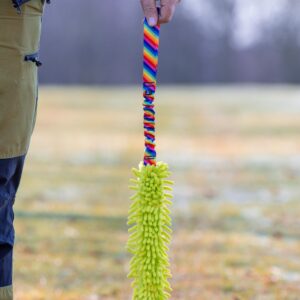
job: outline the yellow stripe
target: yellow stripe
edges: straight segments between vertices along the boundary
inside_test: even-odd
[[[156,79],[152,76],[151,75],[149,72],[144,71],[144,77],[146,77],[147,82],[156,82]]]
[[[155,42],[155,44],[158,44],[158,36],[153,33],[153,32],[148,29],[150,28],[145,27],[145,30],[151,37]]]
[[[156,59],[158,58],[158,53],[155,55],[153,55],[152,51],[151,53],[149,49],[145,47],[144,49],[144,53],[146,53],[150,56]]]
[[[157,66],[157,63],[158,61],[157,57],[152,56],[152,55],[145,51],[144,56],[145,57],[155,66]]]

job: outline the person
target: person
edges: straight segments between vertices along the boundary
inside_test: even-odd
[[[0,0],[0,119],[0,300],[13,300],[12,276],[13,277],[14,218],[13,206],[21,179],[25,160],[29,147],[36,120],[38,99],[38,74],[37,69],[41,64],[38,58],[41,30],[42,16],[45,2],[51,2],[48,0]],[[172,19],[178,0],[161,0],[161,11],[158,15],[155,0],[141,0],[142,8],[150,26],[166,23]]]

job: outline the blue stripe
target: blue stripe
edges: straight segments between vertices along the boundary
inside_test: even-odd
[[[144,106],[152,105],[151,106],[155,104],[153,104],[154,100],[150,99],[146,99],[145,97],[144,102]]]
[[[154,129],[146,125],[144,125],[144,129],[146,129],[150,132],[155,132],[155,127]]]
[[[152,55],[156,58],[158,55],[158,51],[151,46],[152,45],[148,43],[147,40],[144,40],[144,47],[148,50],[149,50]]]
[[[152,109],[145,107],[144,110],[145,111],[149,112],[155,115],[155,111]]]
[[[153,138],[149,138],[151,137],[146,136],[146,139],[152,142],[152,143],[155,142],[155,137]]]
[[[146,120],[150,122],[154,122],[156,120],[154,118],[144,117],[144,120]]]
[[[148,71],[150,72],[148,73],[152,73],[150,74],[156,79],[157,72],[152,70],[144,61],[144,69]]]
[[[156,151],[150,150],[148,147],[146,151],[146,152],[150,154],[152,158],[155,158],[156,156]]]
[[[153,34],[154,32],[154,35],[158,37],[159,35],[159,30],[155,27],[151,27],[148,23],[146,19],[145,21],[146,26]]]

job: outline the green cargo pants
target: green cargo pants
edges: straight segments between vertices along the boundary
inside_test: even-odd
[[[43,9],[44,0],[0,0],[0,159],[16,158],[26,154],[28,150],[31,136],[35,125],[37,107],[38,91],[38,84],[37,67],[41,64],[38,60],[38,56],[41,27],[41,20]],[[13,300],[13,292],[11,278],[11,274],[12,250],[9,258],[6,253],[0,253],[4,258],[0,260],[0,300]],[[6,187],[6,181],[0,176],[2,187]],[[6,248],[2,246],[0,250],[3,252]],[[1,198],[1,205],[6,202]],[[0,206],[3,212],[5,207]],[[2,220],[1,226],[6,220]]]
[[[20,12],[15,8],[12,0],[0,0],[0,158],[10,158],[20,156],[27,153],[31,137],[35,124],[38,94],[38,83],[37,68],[40,64],[38,60],[38,56],[41,27],[41,20],[43,9],[44,0],[17,1],[26,3],[20,6]]]

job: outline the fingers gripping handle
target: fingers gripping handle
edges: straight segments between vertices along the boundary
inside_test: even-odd
[[[161,16],[161,0],[156,0],[156,6],[158,14],[158,16]]]
[[[155,119],[154,100],[154,96],[156,89],[158,62],[159,39],[160,29],[159,25],[152,27],[148,24],[147,20],[145,18],[144,25],[144,48],[143,55],[144,53],[143,72],[143,79],[144,101],[143,105],[144,109],[144,126],[145,146],[144,161],[144,165],[156,165],[155,134]]]

